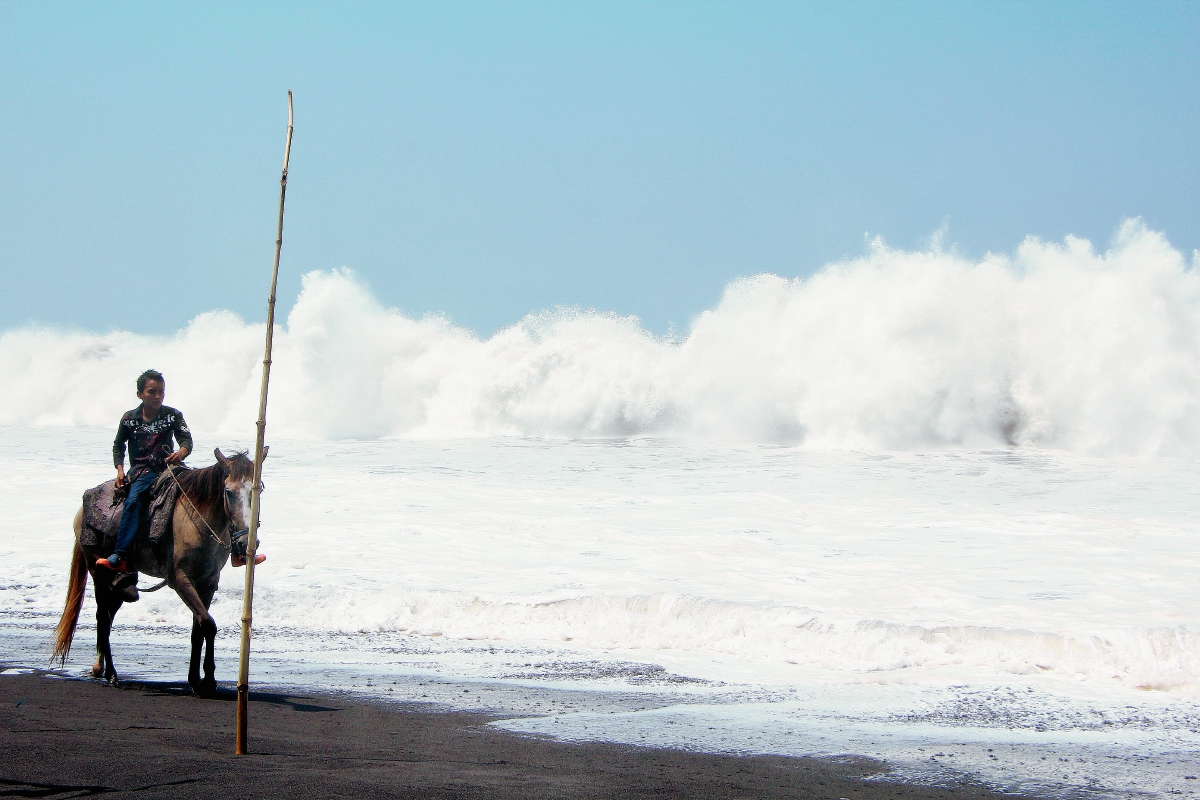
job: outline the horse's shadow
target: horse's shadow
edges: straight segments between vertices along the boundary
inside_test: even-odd
[[[248,697],[249,702],[288,706],[294,711],[307,713],[318,712],[338,712],[345,709],[337,707],[304,702],[313,698],[273,692],[251,691]],[[138,690],[153,694],[170,696],[193,697],[195,693],[187,682],[122,679],[118,688]],[[236,687],[217,684],[214,695],[204,699],[223,701],[237,701]]]

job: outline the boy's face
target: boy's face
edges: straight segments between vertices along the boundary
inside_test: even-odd
[[[146,410],[153,412],[157,412],[162,405],[165,397],[165,388],[162,382],[151,379],[145,382],[142,390],[137,393],[138,398],[141,400]]]

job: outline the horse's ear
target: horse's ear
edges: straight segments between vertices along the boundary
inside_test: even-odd
[[[227,463],[229,459],[225,456],[223,454],[219,448],[214,448],[214,454],[217,460],[222,463]]]
[[[262,459],[263,457],[264,461],[268,454],[269,448],[269,446],[265,445],[264,444],[262,455]]]

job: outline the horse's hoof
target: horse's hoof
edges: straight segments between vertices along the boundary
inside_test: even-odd
[[[103,674],[103,667],[99,662],[93,665],[92,670],[91,670],[93,677],[97,678],[101,678]]]
[[[117,675],[113,674],[106,679],[109,685],[116,687],[120,687],[120,682]]]
[[[217,685],[215,679],[207,678],[192,686],[194,695],[200,698],[209,699],[217,696]]]

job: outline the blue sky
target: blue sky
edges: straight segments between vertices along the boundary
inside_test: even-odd
[[[766,272],[795,277],[864,251],[867,235],[900,247],[924,247],[939,228],[964,255],[1012,251],[1027,234],[1055,240],[1074,233],[1104,246],[1124,217],[1139,216],[1188,254],[1199,245],[1200,5],[1169,3],[702,3],[170,4],[0,2],[0,330],[31,324],[169,333],[207,309],[228,308],[253,321],[264,317],[289,87],[297,100],[280,299],[286,312],[306,271],[346,266],[358,272],[382,302],[414,315],[438,311],[486,336],[532,311],[566,305],[637,315],[653,331],[681,330],[737,276]]]

